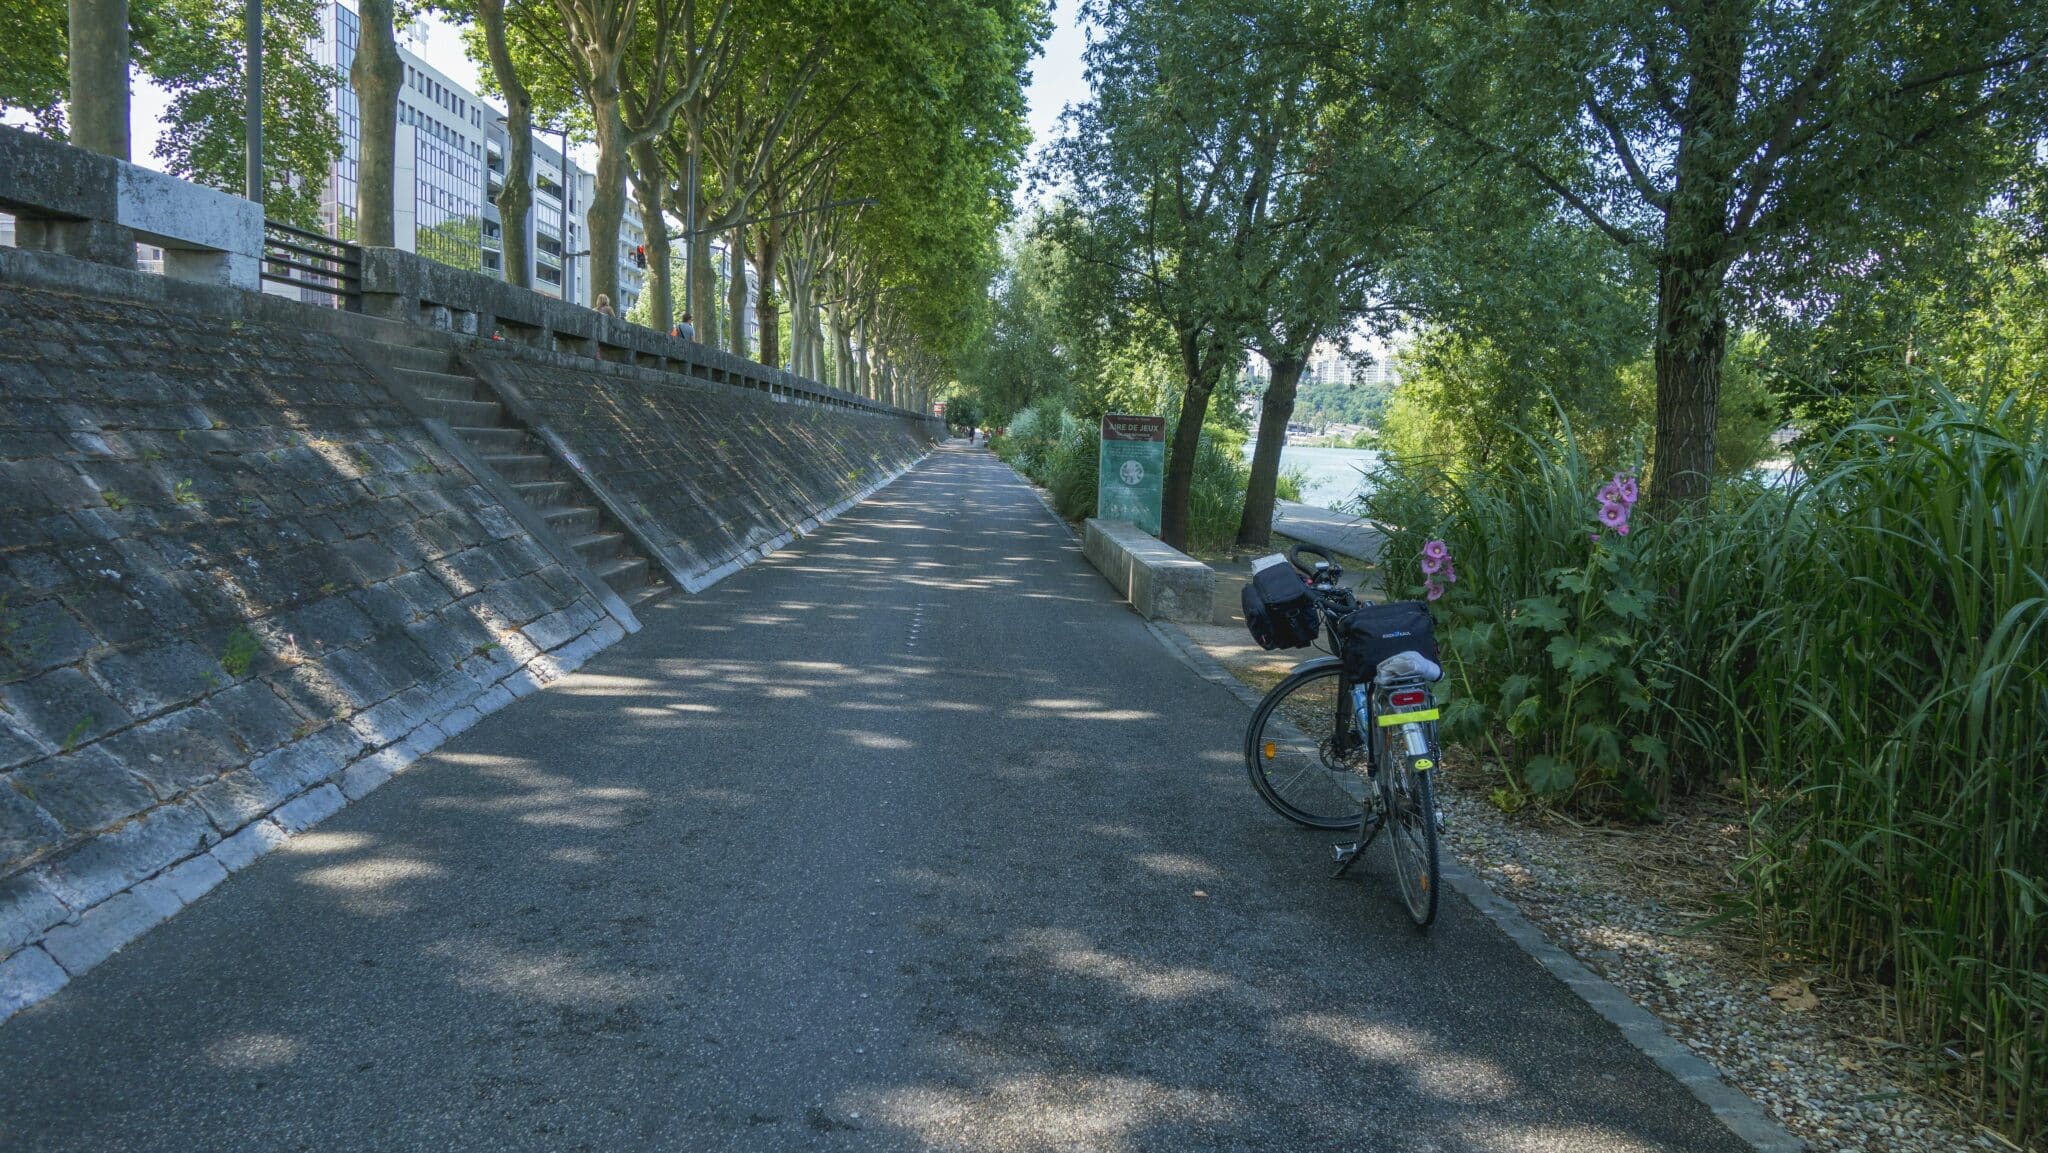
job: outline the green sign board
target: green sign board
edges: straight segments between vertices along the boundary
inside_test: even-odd
[[[1155,537],[1160,531],[1165,453],[1165,422],[1163,417],[1115,414],[1102,417],[1098,480],[1097,516],[1102,519],[1128,521]]]

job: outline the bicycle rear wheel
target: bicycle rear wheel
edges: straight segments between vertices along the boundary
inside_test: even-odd
[[[1431,770],[1417,770],[1411,758],[1384,743],[1379,774],[1386,832],[1394,859],[1396,877],[1402,900],[1417,928],[1427,928],[1436,917],[1440,884],[1436,811]]]
[[[1313,664],[1292,673],[1262,699],[1247,729],[1244,754],[1251,783],[1262,799],[1284,817],[1305,827],[1336,830],[1359,826],[1360,801],[1342,786],[1344,776],[1355,776],[1365,763],[1365,749],[1359,739],[1348,701],[1341,701],[1339,667],[1335,662]]]

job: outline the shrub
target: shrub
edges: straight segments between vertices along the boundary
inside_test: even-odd
[[[1303,499],[1303,492],[1307,477],[1306,470],[1297,467],[1281,469],[1275,479],[1275,499],[1299,502]]]
[[[1010,419],[1007,433],[993,443],[997,454],[1047,491],[1058,514],[1069,519],[1081,519],[1095,514],[1100,446],[1099,424],[1079,419],[1059,408],[1056,402],[1041,401]],[[1202,552],[1226,549],[1235,539],[1250,468],[1243,457],[1244,433],[1207,424],[1199,443],[1191,489],[1189,549]],[[1288,499],[1299,499],[1299,478],[1294,479]],[[1283,482],[1283,496],[1290,491]]]
[[[1198,443],[1191,481],[1187,549],[1197,554],[1227,550],[1236,537],[1250,471],[1242,455],[1243,433],[1211,425],[1204,427]]]
[[[1062,414],[1062,426],[1060,434],[1047,453],[1044,475],[1038,479],[1050,491],[1055,508],[1061,516],[1077,520],[1094,515],[1096,508],[1100,445],[1100,425],[1080,421],[1069,414]]]

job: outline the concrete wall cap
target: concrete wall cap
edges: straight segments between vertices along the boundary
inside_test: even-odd
[[[118,199],[116,159],[87,152],[21,129],[0,125],[0,207],[76,219],[113,220]]]
[[[139,238],[169,249],[197,249],[260,257],[263,245],[264,217],[260,204],[132,164],[118,164],[116,222],[137,231]]]

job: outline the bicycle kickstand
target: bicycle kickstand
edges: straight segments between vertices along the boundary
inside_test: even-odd
[[[1362,821],[1360,838],[1356,843],[1332,845],[1335,868],[1332,874],[1333,879],[1341,877],[1359,860],[1367,846],[1375,839],[1384,822],[1376,813],[1367,817]]]

